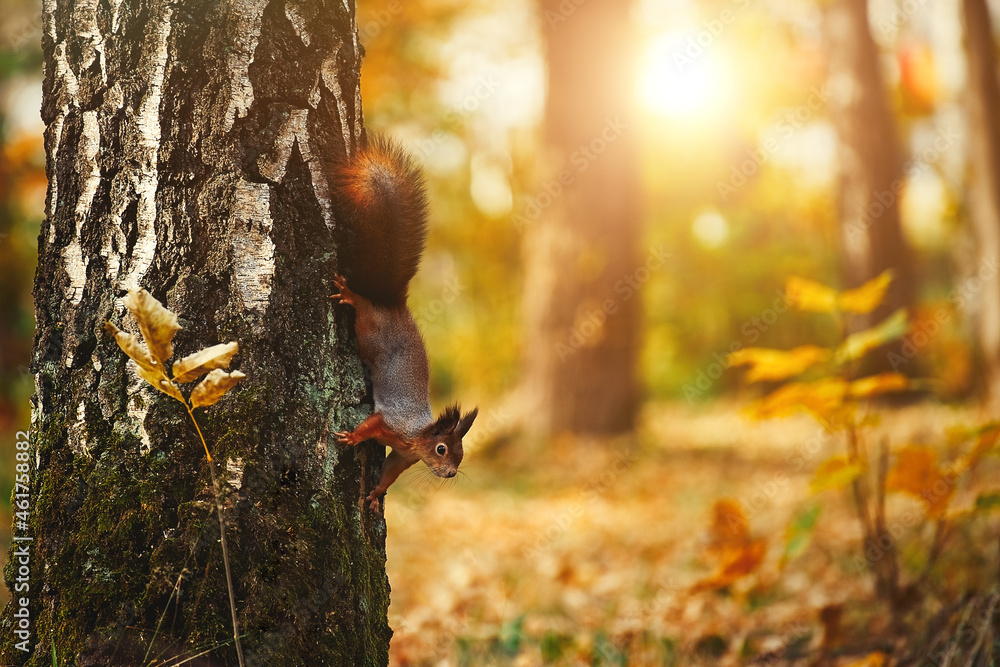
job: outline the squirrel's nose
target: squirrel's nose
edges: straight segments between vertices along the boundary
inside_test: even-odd
[[[458,472],[453,470],[451,471],[446,472],[446,477],[450,478],[454,477],[457,473]]]

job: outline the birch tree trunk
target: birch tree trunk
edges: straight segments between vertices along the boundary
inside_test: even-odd
[[[640,222],[637,137],[630,118],[633,40],[627,0],[585,4],[540,0],[549,82],[544,125],[549,170],[528,205],[541,215],[521,218],[525,268],[524,390],[520,392],[528,408],[527,419],[533,433],[573,432],[587,434],[612,434],[632,429],[639,401],[637,373],[642,286],[653,271],[664,267],[663,252],[653,251],[642,257],[639,250]]]
[[[138,665],[206,652],[200,664],[236,665],[218,525],[204,451],[182,405],[144,384],[102,326],[106,319],[136,332],[121,302],[128,288],[144,287],[181,318],[175,345],[177,358],[217,343],[238,341],[241,349],[232,366],[249,376],[216,405],[195,411],[221,474],[242,643],[247,665],[385,665],[389,640],[383,518],[358,502],[376,480],[383,452],[339,449],[331,434],[363,418],[364,381],[347,320],[336,320],[329,296],[337,258],[322,159],[355,147],[362,133],[359,81],[360,56],[352,1],[180,0],[44,0],[43,19],[45,141],[49,187],[34,290],[37,324],[32,367],[36,382],[31,427],[30,519],[14,535],[30,537],[30,591],[17,594],[2,616],[0,664],[51,665],[54,651],[61,666]],[[15,647],[19,595],[28,599],[31,633],[27,653]],[[9,565],[4,577],[12,587],[18,571]]]
[[[997,79],[996,48],[988,6],[984,0],[963,0],[962,5],[965,33],[965,46],[969,71],[966,104],[970,139],[969,144],[972,170],[969,208],[971,225],[976,241],[975,265],[971,273],[982,285],[977,298],[970,304],[984,362],[984,377],[989,408],[994,417],[1000,416],[1000,271],[997,266],[1000,261],[1000,84]]]

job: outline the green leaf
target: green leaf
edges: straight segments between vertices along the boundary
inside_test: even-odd
[[[810,541],[818,521],[822,508],[819,503],[814,503],[799,511],[786,530],[786,544],[782,559],[786,561],[796,558],[804,552]]]
[[[976,510],[991,511],[1000,509],[1000,492],[993,492],[983,494],[977,497],[976,502]]]
[[[838,364],[842,364],[862,358],[865,354],[905,335],[908,329],[908,320],[906,308],[901,308],[874,327],[850,335],[836,351],[835,359]]]
[[[814,478],[810,484],[810,490],[814,493],[819,493],[826,490],[840,488],[852,483],[860,474],[860,468],[857,463],[849,463],[845,456],[834,456],[823,463],[817,468]]]

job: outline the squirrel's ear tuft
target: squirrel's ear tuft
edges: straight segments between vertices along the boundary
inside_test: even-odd
[[[460,438],[466,436],[478,414],[478,406],[461,418],[456,429],[457,434]]]
[[[460,420],[460,412],[457,404],[447,407],[444,411],[438,418],[438,419],[426,428],[427,435],[438,436],[445,435],[455,430]]]

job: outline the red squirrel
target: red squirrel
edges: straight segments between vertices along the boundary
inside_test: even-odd
[[[345,234],[341,257],[345,259],[347,278],[339,274],[333,278],[339,293],[330,296],[337,302],[355,308],[355,331],[360,355],[370,374],[375,411],[351,432],[336,432],[339,443],[350,446],[372,439],[392,448],[384,463],[378,485],[366,496],[372,508],[378,510],[379,499],[402,472],[421,459],[437,477],[454,478],[463,457],[463,439],[478,414],[478,407],[462,417],[458,405],[448,407],[436,420],[432,418],[428,388],[429,378],[427,354],[423,340],[406,303],[409,283],[418,269],[427,231],[427,202],[421,172],[402,148],[383,136],[368,137],[354,153],[330,166],[333,210]]]

